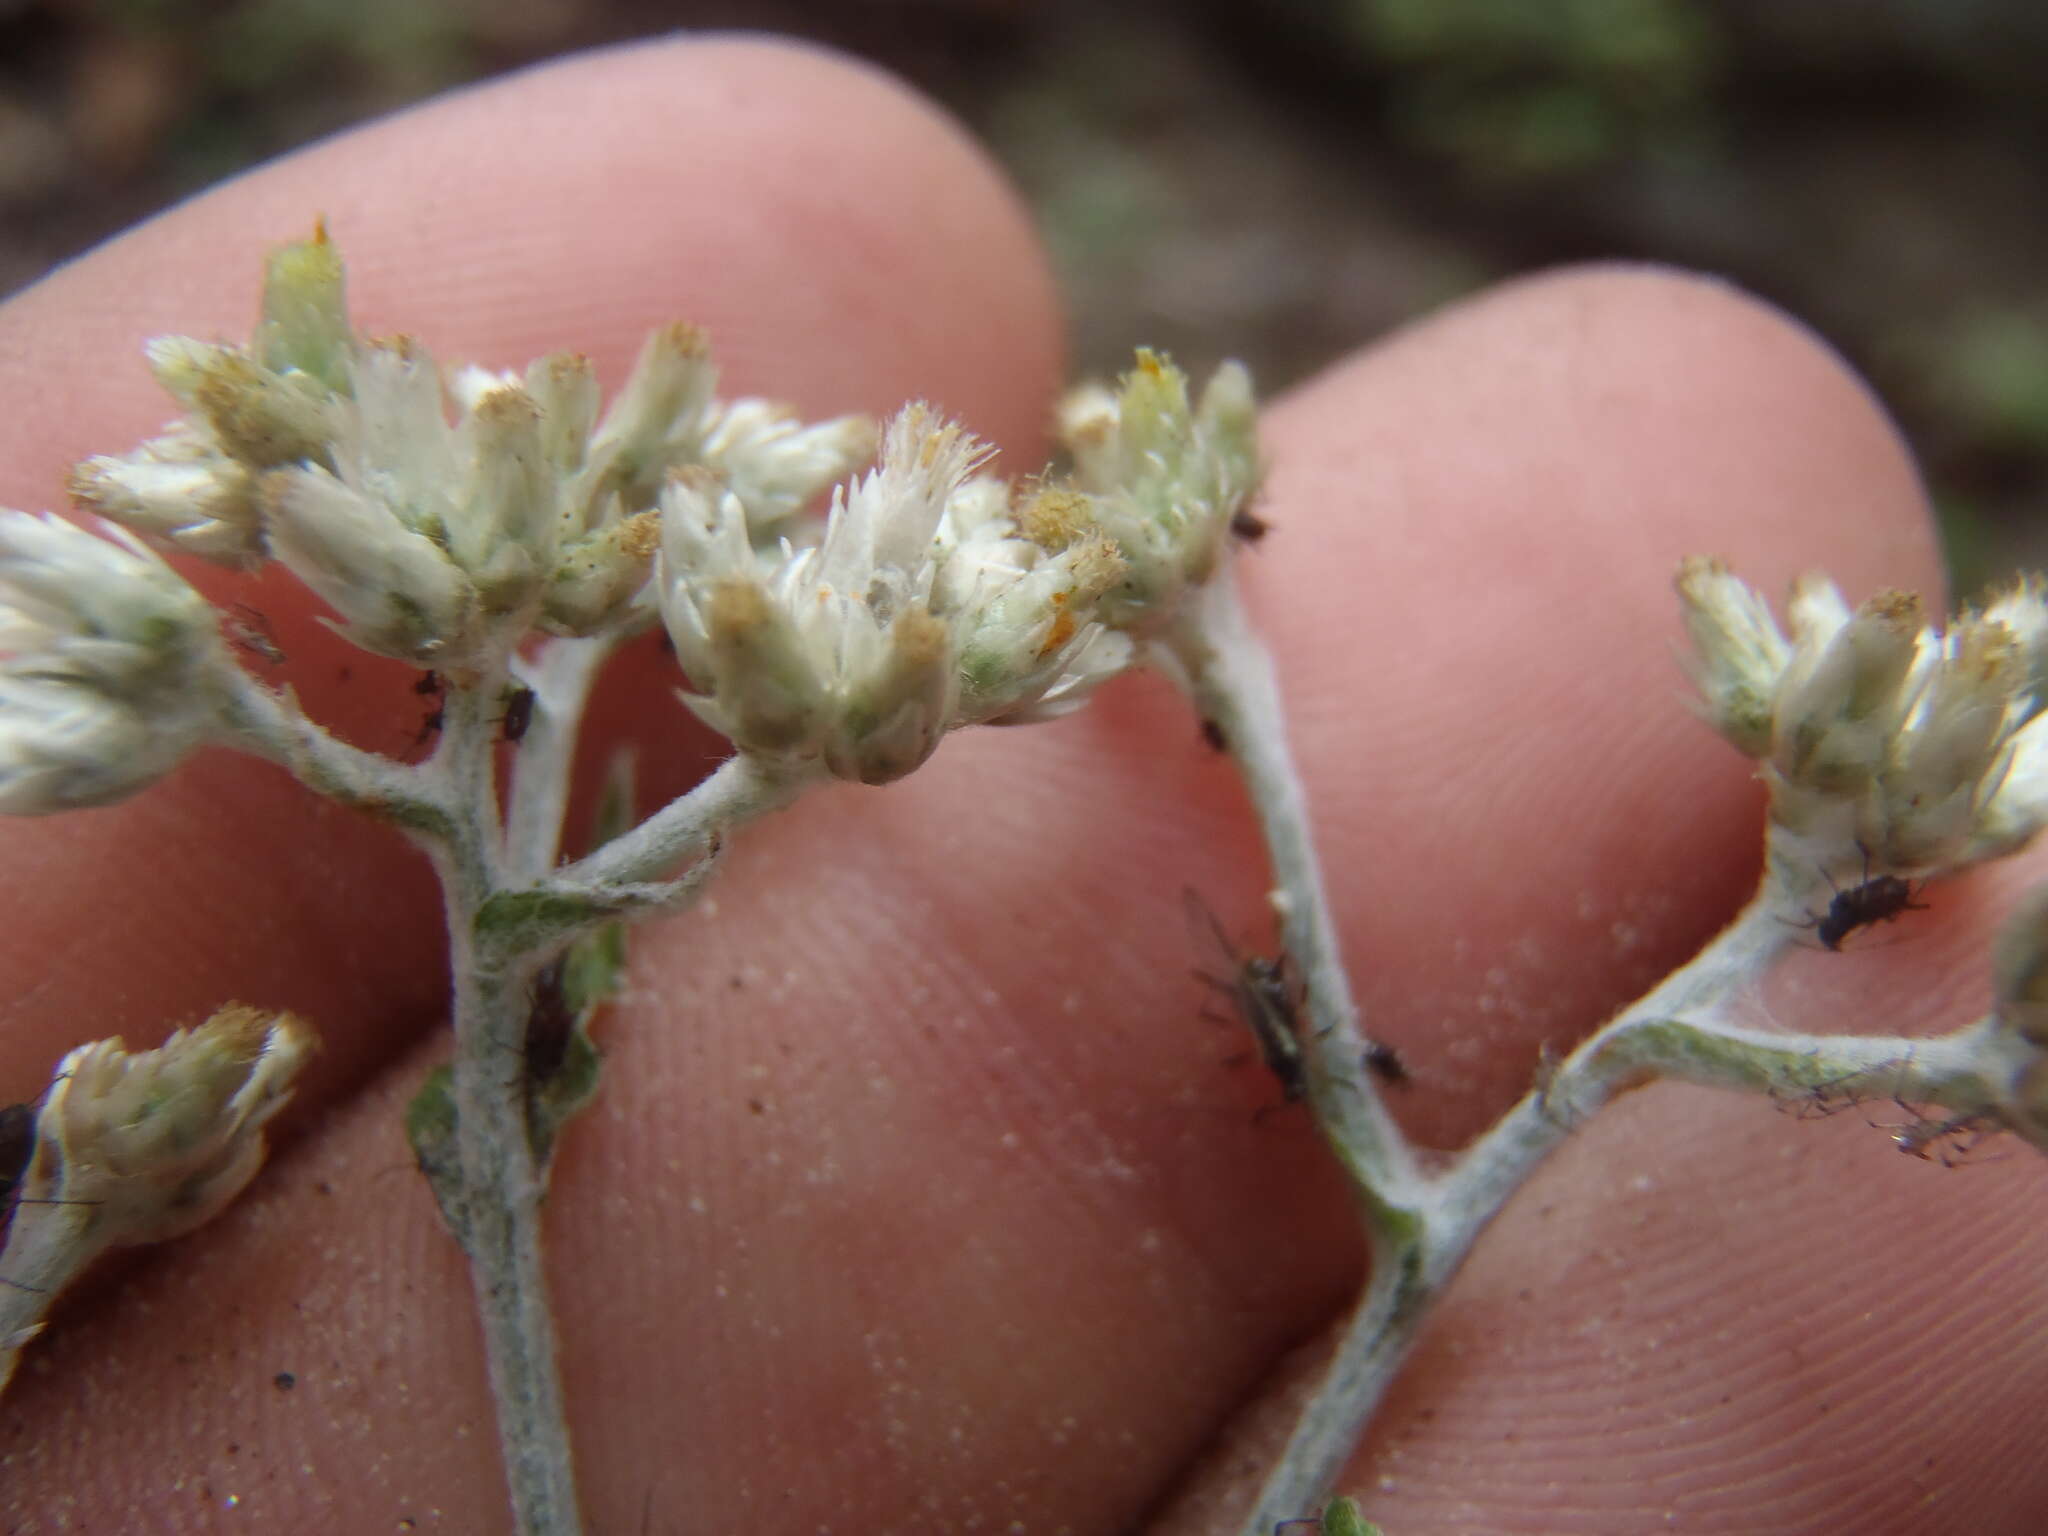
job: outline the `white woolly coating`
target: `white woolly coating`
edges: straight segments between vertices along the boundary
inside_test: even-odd
[[[987,447],[919,403],[889,421],[876,467],[836,494],[818,543],[757,553],[741,498],[705,471],[674,477],[663,495],[659,598],[683,668],[700,690],[689,703],[709,723],[749,749],[821,757],[841,775],[875,781],[909,771],[953,726],[1025,713],[1043,701],[1045,716],[1079,705],[1089,688],[1130,661],[1129,646],[1097,645],[1085,612],[1119,564],[1099,535],[1054,554],[1018,535],[1007,485],[976,474]]]
[[[157,780],[205,737],[213,723],[213,700],[194,678],[220,652],[212,610],[187,583],[144,546],[117,528],[105,539],[57,518],[0,510],[0,697],[0,812],[34,814],[111,803]]]

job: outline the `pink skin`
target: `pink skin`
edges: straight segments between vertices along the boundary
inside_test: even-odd
[[[1192,883],[1242,926],[1261,878],[1238,791],[1162,683],[1140,677],[1057,726],[964,734],[901,786],[825,791],[739,840],[713,910],[638,933],[632,995],[602,1028],[612,1067],[601,1106],[568,1134],[550,1219],[569,1391],[593,1531],[1132,1529],[1285,1353],[1339,1312],[1360,1273],[1343,1192],[1299,1113],[1252,1118],[1272,1089],[1201,1026],[1177,891]],[[1852,593],[1939,581],[1923,499],[1892,428],[1842,365],[1797,326],[1719,285],[1647,269],[1596,269],[1516,283],[1403,332],[1290,395],[1269,416],[1272,536],[1243,565],[1279,655],[1364,1003],[1414,1075],[1399,1110],[1427,1138],[1468,1135],[1526,1085],[1539,1043],[1584,1030],[1714,929],[1754,875],[1759,805],[1745,766],[1684,711],[1669,577],[1684,552],[1717,552],[1766,588],[1824,562]],[[95,1530],[498,1531],[504,1518],[466,1279],[409,1165],[396,1117],[425,1064],[441,1055],[437,918],[423,864],[393,833],[304,797],[271,769],[212,752],[125,807],[0,828],[4,1096],[28,1096],[67,1045],[116,1030],[138,1043],[229,996],[303,1009],[328,1045],[252,1196],[195,1238],[115,1267],[66,1308],[0,1412],[0,1525]],[[0,316],[0,504],[52,506],[71,458],[132,443],[168,415],[136,352],[149,334],[243,335],[261,248],[330,220],[365,324],[498,366],[576,345],[615,383],[647,327],[678,316],[707,324],[733,387],[789,395],[811,414],[934,398],[1036,468],[1061,363],[1057,300],[1015,198],[955,128],[891,83],[849,63],[762,41],[694,40],[590,56],[447,99],[272,166],[171,213],[18,296]],[[2040,1171],[2025,1157],[1955,1173],[1901,1158],[1854,1116],[1803,1124],[1763,1103],[1659,1087],[1618,1105],[1579,1135],[1481,1246],[1353,1475],[1394,1533],[1919,1530],[2033,1530],[2048,1476],[2033,1448],[2047,1357]],[[1957,1021],[1982,1004],[1979,934],[2022,877],[2005,871],[1950,891],[1923,941],[1843,963],[1808,995],[1876,1028]],[[265,613],[313,710],[392,751],[418,726],[410,676],[327,640],[288,580],[213,585]],[[712,758],[651,644],[602,692],[598,736],[632,735],[670,792]]]

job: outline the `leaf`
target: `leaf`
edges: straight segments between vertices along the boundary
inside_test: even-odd
[[[405,1111],[405,1131],[418,1165],[435,1196],[445,1225],[466,1250],[469,1246],[466,1223],[461,1216],[464,1190],[456,1141],[457,1112],[452,1090],[452,1068],[445,1064],[431,1069]]]

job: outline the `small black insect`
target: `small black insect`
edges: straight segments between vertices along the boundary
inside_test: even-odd
[[[1825,948],[1838,952],[1845,937],[1858,928],[1876,923],[1893,921],[1904,912],[1926,910],[1926,906],[1911,900],[1918,890],[1908,879],[1892,875],[1882,875],[1835,894],[1826,914],[1815,923],[1816,936]]]
[[[1407,1066],[1394,1047],[1378,1041],[1371,1041],[1366,1046],[1363,1058],[1364,1067],[1390,1085],[1400,1086],[1408,1083],[1411,1079]]]
[[[1230,532],[1245,543],[1254,544],[1262,540],[1273,528],[1272,524],[1248,507],[1241,506],[1232,514],[1229,524]]]
[[[1299,1102],[1307,1093],[1306,1063],[1297,1031],[1304,991],[1285,952],[1275,957],[1243,954],[1230,939],[1219,920],[1191,889],[1183,893],[1191,925],[1199,935],[1206,931],[1232,967],[1227,979],[1197,969],[1194,975],[1229,999],[1240,1020],[1250,1030],[1264,1066],[1279,1084],[1284,1102]]]
[[[1204,718],[1201,722],[1201,735],[1206,745],[1213,751],[1219,753],[1227,751],[1228,747],[1227,738],[1220,724],[1212,719]]]
[[[1888,874],[1870,877],[1868,849],[1862,849],[1864,861],[1862,881],[1847,889],[1836,888],[1826,913],[1801,926],[1811,926],[1824,948],[1839,953],[1843,940],[1856,929],[1882,922],[1891,922],[1906,911],[1929,910],[1925,905],[1912,901],[1919,889],[1907,878]]]
[[[434,702],[422,721],[412,743],[415,749],[423,746],[442,729],[445,719],[444,684],[437,671],[427,670],[411,687],[416,695]]]
[[[536,700],[535,692],[530,687],[518,686],[510,692],[500,722],[502,739],[509,744],[517,744],[522,741],[532,722]]]

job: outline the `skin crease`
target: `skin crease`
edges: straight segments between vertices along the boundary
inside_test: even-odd
[[[829,789],[739,838],[712,905],[636,934],[631,993],[600,1028],[612,1064],[600,1106],[567,1134],[549,1219],[565,1368],[592,1531],[1127,1531],[1160,1506],[1279,1358],[1341,1311],[1361,1264],[1343,1192],[1304,1121],[1198,1012],[1178,891],[1196,885],[1235,931],[1252,930],[1260,866],[1238,794],[1163,683],[1138,677],[1055,726],[965,733],[900,786]],[[1854,601],[1884,583],[1936,588],[1922,495],[1890,426],[1843,367],[1795,325],[1715,283],[1614,268],[1526,280],[1422,323],[1295,392],[1269,416],[1271,537],[1243,562],[1249,598],[1277,651],[1362,1002],[1411,1067],[1400,1112],[1429,1141],[1467,1136],[1523,1089],[1540,1044],[1580,1034],[1710,934],[1755,875],[1759,803],[1742,762],[1685,713],[1669,574],[1685,552],[1718,552],[1767,591],[1824,562]],[[120,1029],[136,1044],[229,995],[305,1009],[328,1042],[258,1186],[211,1229],[109,1270],[62,1314],[0,1409],[0,1529],[497,1531],[505,1520],[465,1276],[413,1175],[395,1121],[437,1039],[438,923],[419,861],[394,835],[308,799],[270,770],[211,753],[122,808],[1,828],[0,971],[23,980],[0,1018],[0,1083],[24,1098],[67,1045]],[[47,507],[71,458],[129,444],[168,415],[135,354],[149,334],[244,334],[260,250],[327,214],[369,328],[417,330],[442,357],[505,364],[578,345],[615,384],[646,328],[681,314],[708,325],[731,387],[789,396],[812,415],[931,396],[1036,469],[1061,355],[1047,270],[1012,197],[953,127],[871,72],[782,44],[711,39],[592,55],[448,99],[259,171],[96,252],[0,310],[0,503]],[[1754,1102],[1665,1086],[1630,1097],[1589,1125],[1514,1203],[1458,1282],[1351,1479],[1390,1532],[2032,1530],[2048,1481],[2029,1437],[2046,1371],[2034,1159],[1950,1171],[1898,1158],[1858,1115],[1810,1126]],[[1982,1009],[1985,932],[2025,881],[2019,863],[1935,890],[1890,949],[1798,957],[1770,1005],[1786,1024],[1932,1029]],[[293,659],[279,674],[362,741],[401,749],[418,718],[406,675],[326,641],[287,581],[211,588],[261,607]],[[715,758],[650,644],[603,690],[592,735],[634,741],[664,794]]]

